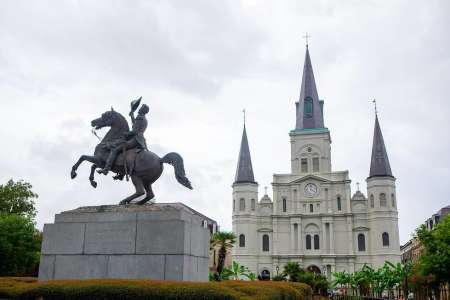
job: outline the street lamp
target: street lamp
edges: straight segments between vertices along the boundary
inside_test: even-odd
[[[279,270],[279,266],[277,264],[276,268],[276,272],[278,277]]]

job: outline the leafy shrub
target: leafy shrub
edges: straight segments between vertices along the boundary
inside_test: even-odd
[[[59,280],[44,282],[38,282],[34,279],[26,278],[0,278],[0,298],[4,297],[16,299],[35,299],[42,296],[45,300],[114,300],[118,299],[129,300],[153,299],[157,300],[168,299],[195,299],[216,300],[253,299],[270,300],[274,299],[297,300],[311,300],[311,290],[309,286],[299,283],[269,282],[230,281],[202,283],[186,282],[140,280],[104,280],[100,279],[92,280]]]

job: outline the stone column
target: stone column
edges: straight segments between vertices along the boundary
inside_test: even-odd
[[[326,223],[322,218],[322,243],[321,252],[322,254],[327,253],[327,238],[326,227]]]
[[[334,254],[335,253],[334,242],[334,229],[333,222],[331,222],[329,223],[330,237],[330,254]]]

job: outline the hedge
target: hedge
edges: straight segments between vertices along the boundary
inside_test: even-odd
[[[160,300],[164,299],[173,300],[183,299],[190,300],[232,300],[236,299],[287,300],[310,300],[312,294],[311,289],[307,284],[283,282],[239,281],[205,282],[206,283],[188,282],[141,280],[125,280],[117,279],[105,280],[101,279],[89,280],[59,280],[39,282],[34,278],[17,278],[5,277],[0,279],[0,298],[34,300],[41,297],[45,300],[142,300]]]

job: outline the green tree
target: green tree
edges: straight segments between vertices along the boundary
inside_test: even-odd
[[[224,268],[222,274],[222,279],[227,280],[240,280],[244,277],[252,281],[256,280],[256,275],[250,271],[247,267],[241,266],[240,264],[235,261],[234,260],[231,268]]]
[[[429,232],[423,224],[417,231],[417,236],[425,249],[419,259],[418,272],[423,275],[433,275],[435,280],[436,285],[432,287],[437,290],[441,284],[450,283],[450,215],[447,215]]]
[[[32,192],[32,184],[20,180],[16,182],[11,179],[5,184],[0,185],[0,213],[17,214],[27,216],[32,219],[36,214],[34,199],[38,197],[38,195]]]
[[[33,221],[29,217],[16,214],[0,213],[0,276],[22,276],[36,274],[36,268],[39,262],[40,243],[41,243],[40,233],[35,229]]]
[[[214,233],[212,237],[211,236],[210,245],[211,249],[214,249],[219,248],[218,257],[217,272],[220,276],[222,274],[224,267],[225,260],[228,249],[229,250],[233,247],[236,241],[236,236],[233,232],[229,232],[219,231],[215,233]]]

